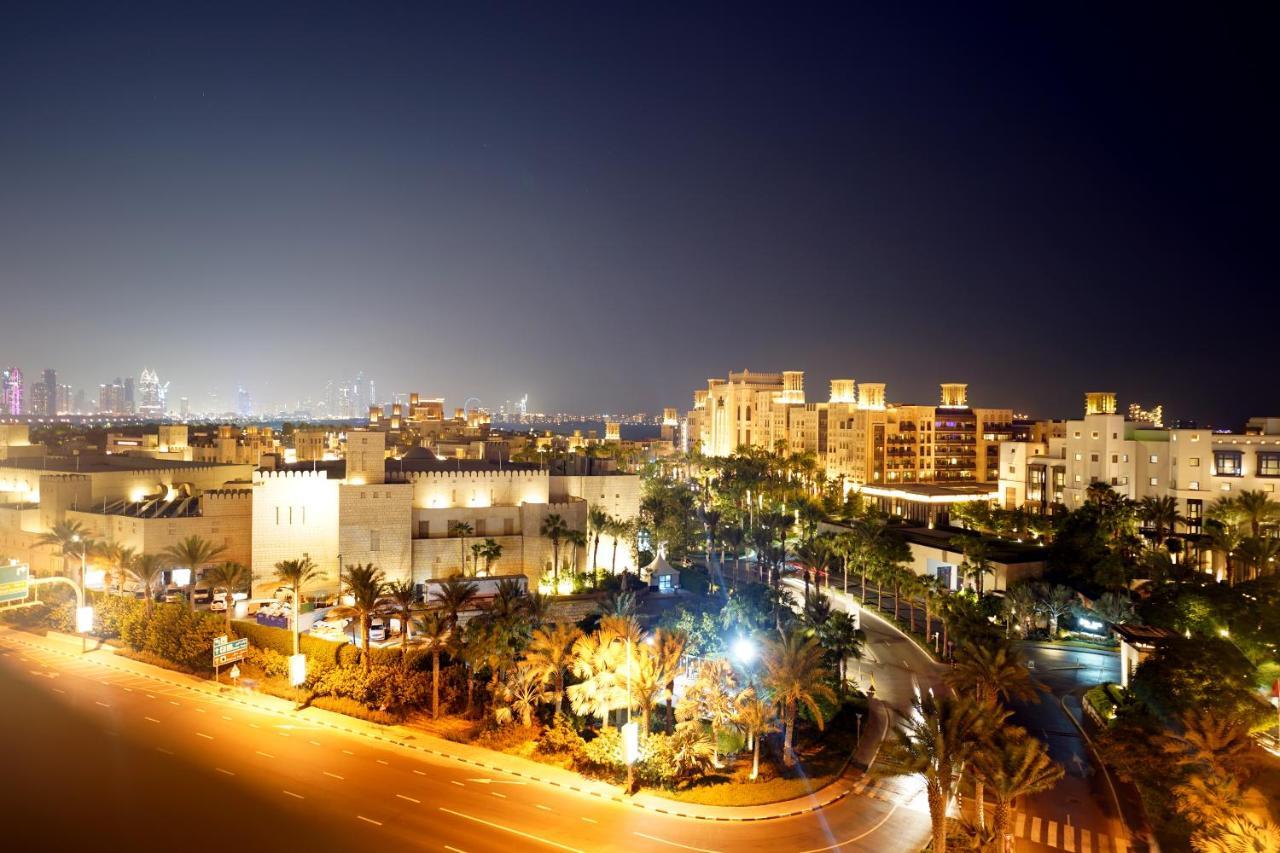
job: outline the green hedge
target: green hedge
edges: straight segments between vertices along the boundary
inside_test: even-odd
[[[352,643],[331,641],[303,633],[300,637],[300,651],[308,657],[311,663],[323,668],[356,665],[360,660],[360,649]],[[288,629],[262,625],[250,620],[236,620],[232,622],[233,631],[241,638],[248,638],[254,648],[272,650],[286,656],[293,655],[293,633]],[[400,647],[372,648],[371,659],[372,664],[399,665],[401,658]]]

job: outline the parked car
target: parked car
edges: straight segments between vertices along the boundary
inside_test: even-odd
[[[210,611],[215,612],[224,612],[228,606],[228,594],[224,591],[213,594],[210,604]]]
[[[387,625],[385,619],[374,617],[370,622],[369,638],[371,642],[382,642],[386,640],[387,636]]]
[[[310,634],[322,639],[334,641],[343,641],[348,639],[348,626],[350,619],[336,617],[332,619],[321,620],[315,623],[310,630]]]
[[[160,598],[166,603],[177,603],[185,601],[185,594],[182,588],[174,586],[168,586],[163,591]]]
[[[197,586],[194,590],[194,599],[195,603],[201,604],[210,602],[212,597],[212,588],[205,586]]]

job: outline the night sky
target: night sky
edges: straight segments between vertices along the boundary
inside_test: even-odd
[[[90,387],[152,364],[195,409],[211,389],[227,404],[238,382],[265,404],[319,396],[325,379],[367,372],[384,398],[403,390],[496,404],[529,392],[531,407],[549,410],[688,408],[693,389],[733,369],[806,369],[810,399],[825,399],[829,377],[888,382],[891,400],[933,403],[938,381],[969,381],[971,402],[1076,417],[1087,389],[1117,390],[1122,401],[1164,402],[1170,414],[1233,426],[1251,414],[1277,414],[1277,176],[1275,12],[1216,11],[1174,18],[1169,5],[1117,15],[1117,4],[884,9],[660,5],[438,4],[5,3],[0,35],[0,361]]]

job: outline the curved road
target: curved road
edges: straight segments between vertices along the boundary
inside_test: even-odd
[[[813,814],[753,822],[715,822],[658,814],[596,797],[468,767],[463,763],[253,708],[168,680],[108,669],[41,640],[0,631],[0,731],[5,732],[4,771],[11,798],[5,843],[36,850],[108,845],[143,850],[366,850],[372,846],[453,851],[616,850],[906,851],[919,849],[929,833],[923,796],[907,779],[878,784]],[[908,680],[887,676],[881,694],[899,694]]]

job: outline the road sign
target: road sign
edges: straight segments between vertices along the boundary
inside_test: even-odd
[[[246,638],[228,642],[226,636],[214,639],[213,650],[213,666],[218,667],[244,659],[247,655],[249,640]]]
[[[24,563],[11,563],[0,566],[0,603],[10,603],[23,601],[29,596],[29,565]]]

